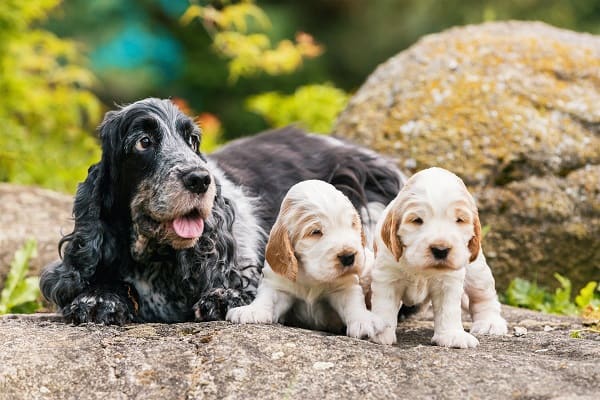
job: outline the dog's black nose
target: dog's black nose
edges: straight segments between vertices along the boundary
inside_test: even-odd
[[[182,176],[182,181],[186,189],[194,193],[199,194],[205,193],[208,189],[210,185],[211,181],[211,175],[206,171],[198,170],[194,170],[189,172]]]
[[[439,247],[431,246],[430,248],[433,255],[435,259],[440,260],[446,259],[447,256],[450,250],[450,248],[444,247]]]
[[[354,264],[355,258],[355,253],[347,253],[345,254],[339,255],[338,258],[343,266],[346,267],[352,266]]]

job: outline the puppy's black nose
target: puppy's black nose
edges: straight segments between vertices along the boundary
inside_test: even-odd
[[[355,258],[355,253],[347,253],[345,254],[339,255],[338,258],[343,266],[346,267],[352,266],[354,264]]]
[[[208,189],[210,185],[211,181],[211,175],[206,171],[198,170],[194,170],[184,174],[182,177],[182,181],[186,189],[194,193],[199,194],[205,193]]]
[[[440,260],[446,259],[447,256],[450,250],[450,248],[445,247],[441,247],[431,246],[430,248],[433,255],[435,259]]]

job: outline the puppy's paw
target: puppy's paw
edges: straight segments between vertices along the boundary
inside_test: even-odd
[[[500,335],[504,335],[508,333],[507,322],[499,315],[494,315],[483,319],[479,319],[474,321],[470,330],[470,334],[483,334]]]
[[[83,294],[78,297],[62,310],[64,316],[67,321],[74,324],[89,323],[94,323],[108,325],[123,325],[133,321],[134,317],[130,304],[122,299],[117,294],[106,292],[102,293]]]
[[[347,328],[347,336],[358,338],[368,337],[372,337],[384,331],[386,324],[380,317],[369,311],[361,314],[358,318],[348,321]]]
[[[244,301],[242,294],[238,290],[232,289],[217,288],[202,296],[198,302],[193,307],[195,317],[196,321],[205,321],[224,320],[229,309],[242,306],[248,303]]]
[[[272,313],[268,311],[258,307],[251,305],[247,305],[231,309],[227,312],[226,319],[229,321],[234,323],[245,324],[255,323],[270,324],[275,322],[273,319]]]
[[[435,333],[432,339],[432,343],[439,346],[457,348],[475,348],[479,343],[477,339],[472,335],[462,330],[455,331],[448,331],[441,333]]]
[[[370,340],[376,343],[387,345],[391,345],[397,343],[396,330],[396,326],[392,327],[386,326],[381,332],[370,337]]]

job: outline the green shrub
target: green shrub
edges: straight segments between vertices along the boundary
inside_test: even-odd
[[[346,105],[350,96],[343,91],[328,84],[323,85],[311,85],[301,86],[292,95],[285,95],[275,92],[269,92],[254,96],[248,99],[247,104],[248,109],[260,115],[271,125],[275,127],[284,126],[293,123],[298,123],[304,128],[317,133],[330,133],[336,117]]]
[[[28,240],[21,249],[16,252],[5,282],[4,288],[0,294],[0,314],[13,313],[32,313],[41,307],[38,300],[40,294],[39,289],[39,277],[26,277],[29,267],[29,260],[36,255],[36,240]]]
[[[60,0],[5,0],[0,3],[0,101],[0,124],[2,131],[0,138],[0,181],[39,185],[63,191],[74,191],[77,182],[83,180],[88,166],[99,159],[99,148],[94,138],[88,134],[99,121],[100,107],[98,100],[88,89],[94,82],[93,75],[82,66],[84,61],[79,48],[73,42],[59,38],[49,32],[35,28],[34,24],[44,19],[50,10],[58,4]]]
[[[597,282],[590,282],[580,290],[573,300],[572,297],[572,285],[569,279],[557,273],[554,274],[560,286],[552,292],[549,289],[539,286],[535,283],[519,278],[514,279],[509,285],[502,299],[505,304],[541,311],[548,313],[570,315],[578,315],[590,307],[595,309],[600,307],[600,294]]]

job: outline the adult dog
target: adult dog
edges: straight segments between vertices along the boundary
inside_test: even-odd
[[[122,324],[134,321],[176,322],[196,319],[202,321],[223,319],[230,308],[248,304],[254,298],[263,262],[266,237],[276,217],[283,197],[292,185],[308,178],[327,181],[346,194],[370,224],[368,209],[379,210],[395,197],[401,185],[400,173],[392,164],[370,151],[332,138],[306,134],[295,128],[284,128],[233,142],[208,158],[198,151],[202,133],[170,100],[151,99],[142,100],[107,114],[99,129],[102,143],[101,162],[90,167],[86,180],[78,187],[73,210],[75,221],[74,231],[63,238],[59,245],[63,259],[48,266],[42,274],[40,286],[45,297],[56,304],[67,320],[76,323],[92,322],[108,324]]]

